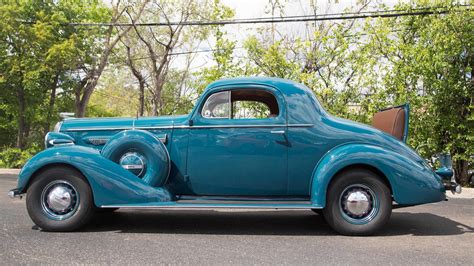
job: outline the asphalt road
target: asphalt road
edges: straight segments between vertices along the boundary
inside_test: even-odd
[[[69,233],[51,233],[35,230],[26,210],[24,200],[10,200],[6,195],[8,190],[16,185],[15,175],[0,175],[0,223],[2,227],[0,234],[0,264],[5,265],[23,263],[59,263],[170,264],[365,264],[453,264],[474,265],[474,199],[455,199],[445,202],[395,210],[390,222],[379,236],[367,237],[346,237],[335,234],[320,216],[309,211],[201,210],[125,210],[110,214],[97,215],[90,225],[79,232]]]

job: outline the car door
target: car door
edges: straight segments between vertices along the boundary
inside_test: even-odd
[[[280,92],[273,88],[261,86],[222,87],[209,91],[194,114],[189,132],[188,163],[189,188],[196,195],[249,196],[283,196],[287,194],[288,177],[287,172],[287,152],[288,144],[286,134],[286,104]]]

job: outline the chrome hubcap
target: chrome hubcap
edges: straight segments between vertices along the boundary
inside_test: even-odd
[[[56,212],[62,212],[64,211],[71,206],[72,195],[72,191],[69,189],[63,186],[58,186],[54,188],[48,193],[46,201],[50,209]]]
[[[66,181],[59,180],[55,180],[47,185],[42,192],[41,198],[41,202],[42,208],[44,212],[50,219],[57,220],[64,220],[72,216],[76,211],[79,205],[79,195],[73,185]]]
[[[350,192],[345,196],[344,200],[345,200],[343,204],[345,205],[347,212],[354,216],[361,216],[367,214],[371,206],[370,205],[370,196],[364,191],[355,190],[355,191]]]
[[[145,170],[146,166],[145,162],[145,158],[140,154],[136,152],[129,152],[125,154],[120,158],[119,163],[123,168],[129,171],[135,175],[139,177],[141,177]]]
[[[377,215],[379,207],[379,203],[374,193],[371,189],[364,185],[360,184],[355,184],[357,185],[352,185],[344,189],[344,190],[341,194],[339,207],[344,218],[351,223],[358,224],[364,224],[370,222]]]

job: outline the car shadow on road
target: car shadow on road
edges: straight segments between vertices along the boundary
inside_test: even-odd
[[[288,235],[292,236],[307,235],[335,235],[336,233],[328,226],[323,217],[309,211],[263,211],[241,212],[197,211],[174,211],[166,210],[124,211],[120,210],[114,213],[98,214],[82,232],[105,232],[112,231],[120,233],[145,233],[168,234],[212,234],[235,235]],[[474,228],[435,214],[423,213],[395,212],[386,227],[380,232],[379,236],[415,235],[422,236],[456,235],[474,232]]]

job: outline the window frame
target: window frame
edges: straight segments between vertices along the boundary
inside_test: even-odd
[[[200,116],[205,119],[213,119],[211,120],[220,119],[227,119],[231,120],[232,119],[232,115],[231,96],[231,90],[221,90],[223,91],[218,91],[210,94],[203,103],[200,112]],[[220,93],[224,93],[222,92],[227,92],[228,94],[227,104],[229,105],[229,109],[228,116],[226,117],[210,117],[204,116],[203,112],[206,105],[208,101],[212,96],[217,94]]]
[[[222,90],[211,92],[205,99],[202,104],[198,113],[203,119],[218,120],[240,121],[251,120],[259,120],[257,121],[266,120],[276,120],[282,116],[282,111],[281,104],[278,97],[273,91],[257,86],[253,87],[248,87],[242,88],[244,87],[227,88]],[[257,118],[233,118],[232,91],[243,90],[249,90],[251,89],[263,91],[270,94],[275,100],[277,105],[278,111],[278,115],[273,117]],[[204,111],[204,107],[209,99],[209,98],[218,93],[222,93],[223,92],[228,92],[229,116],[227,117],[208,117],[204,116],[203,111]],[[268,105],[263,102],[259,101],[252,101],[255,102],[262,103],[270,109]],[[247,102],[252,102],[251,100]]]

